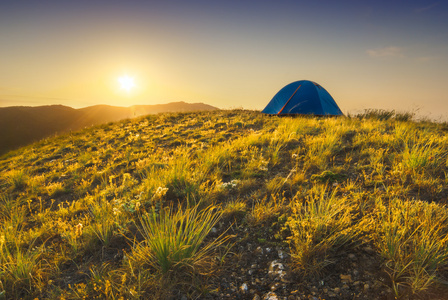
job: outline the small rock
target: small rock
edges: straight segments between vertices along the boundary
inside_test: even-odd
[[[358,270],[354,270],[353,273],[354,276],[358,276],[359,275],[359,271]]]
[[[246,292],[247,294],[248,289],[248,285],[245,283],[243,283],[240,287],[240,291],[245,294]]]
[[[263,252],[263,248],[259,246],[258,246],[255,251],[256,254],[261,254],[262,256]]]
[[[277,262],[277,260],[275,260],[270,263],[269,268],[268,274],[271,276],[275,277],[279,276],[280,278],[280,279],[284,277],[286,273],[285,273],[284,269],[285,269],[284,265],[281,263]]]
[[[270,248],[266,248],[265,251],[266,249],[266,253],[269,253],[273,250]]]
[[[212,228],[211,228],[210,232],[213,234],[215,234],[219,231],[214,227]]]
[[[277,295],[273,292],[270,292],[266,294],[263,298],[263,300],[278,300],[278,299]]]
[[[261,300],[260,296],[257,294],[255,294],[252,300]]]
[[[273,284],[272,284],[270,288],[272,292],[273,291],[276,291],[281,285],[281,284],[277,282]]]
[[[286,253],[284,251],[280,250],[278,252],[278,256],[281,260],[282,259],[286,258]]]
[[[278,262],[276,261],[278,260],[273,260],[275,261],[272,261],[269,267],[269,272],[274,272],[278,270],[283,270],[284,268],[283,264]]]
[[[356,259],[356,255],[352,254],[349,254],[348,257],[349,259],[354,260]]]

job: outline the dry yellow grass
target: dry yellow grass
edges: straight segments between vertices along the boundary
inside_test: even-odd
[[[193,206],[201,216],[211,204],[219,217],[190,220],[208,228],[196,253],[202,253],[199,261],[218,260],[223,267],[230,245],[204,252],[209,243],[209,231],[225,232],[230,225],[234,230],[243,226],[271,234],[273,240],[267,241],[265,237],[253,237],[257,242],[288,245],[295,271],[303,278],[324,275],[345,251],[357,252],[360,244],[372,246],[375,257],[383,260],[382,269],[390,275],[391,287],[396,296],[423,294],[434,288],[444,286],[448,249],[446,239],[448,228],[446,205],[448,160],[447,124],[411,121],[409,116],[392,112],[371,111],[360,116],[347,118],[269,117],[254,111],[232,110],[223,111],[156,115],[99,126],[42,141],[7,154],[0,159],[0,296],[7,298],[143,298],[149,295],[168,296],[171,290],[161,291],[161,284],[198,296],[208,292],[196,267],[184,269],[191,273],[169,277],[169,284],[161,279],[166,271],[158,272],[156,263],[150,259],[152,267],[144,270],[136,267],[136,258],[142,258],[154,234],[145,236],[145,228],[158,228],[163,225],[161,216],[148,219],[148,214],[158,215],[170,208],[165,217],[180,218]],[[242,236],[231,241],[236,249],[239,242],[252,237]],[[186,264],[195,266],[193,254]],[[176,255],[168,248],[166,258]]]

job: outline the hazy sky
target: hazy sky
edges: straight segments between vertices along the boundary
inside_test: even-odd
[[[377,1],[361,0],[293,1],[273,0],[179,1],[88,0],[68,1],[12,1],[0,0],[0,106],[58,104],[80,107],[101,104],[128,106],[136,104],[157,104],[175,101],[204,102],[222,108],[234,108],[263,109],[279,89],[291,82],[305,79],[318,82],[333,96],[344,113],[370,108],[394,109],[406,111],[417,110],[432,117],[448,117],[448,1],[423,1],[411,0]],[[135,79],[136,88],[128,92],[119,88],[117,77],[126,74]]]

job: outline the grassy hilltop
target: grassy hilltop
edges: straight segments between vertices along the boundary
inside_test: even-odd
[[[375,111],[350,118],[269,117],[253,111],[222,111],[153,115],[94,127],[42,141],[0,157],[0,299],[94,299],[309,299],[392,299],[396,297],[426,299],[443,298],[446,292],[448,257],[448,210],[446,206],[448,191],[448,124],[411,121],[409,115]]]

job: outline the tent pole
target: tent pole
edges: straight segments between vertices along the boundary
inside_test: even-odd
[[[300,84],[298,87],[291,96],[285,104],[277,114],[278,115],[282,114],[281,113],[289,102],[293,97],[298,90],[301,86]]]

